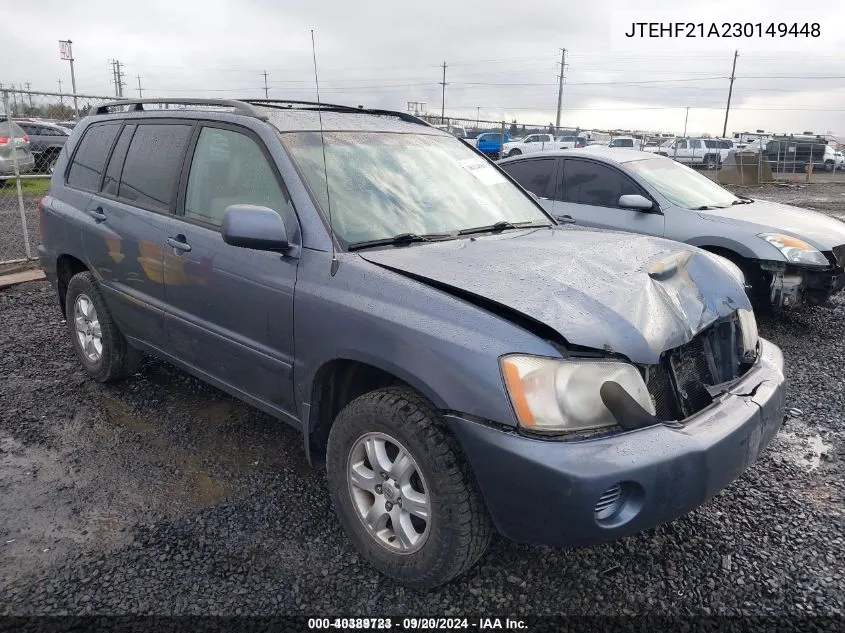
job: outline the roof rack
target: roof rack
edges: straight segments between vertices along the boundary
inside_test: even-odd
[[[160,105],[203,106],[224,107],[233,109],[236,113],[264,120],[268,118],[247,102],[228,99],[203,99],[181,98],[148,98],[146,99],[128,99],[104,103],[98,106],[95,111],[96,115],[109,114],[111,108],[126,108],[126,111],[145,111],[144,105]]]
[[[430,126],[428,122],[410,114],[398,111],[365,108],[361,106],[356,107],[329,103],[281,99],[244,99],[243,103],[279,109],[320,110],[338,112],[370,114],[396,117],[406,122]]]
[[[283,110],[290,109],[370,114],[396,117],[407,122],[431,127],[429,123],[419,118],[405,112],[377,109],[369,109],[362,106],[355,107],[329,103],[280,99],[246,99],[242,100],[226,99],[159,98],[147,98],[145,99],[126,99],[104,103],[98,106],[94,113],[98,115],[109,114],[113,108],[119,108],[124,111],[135,112],[145,110],[144,105],[155,105],[206,106],[232,108],[236,113],[267,121],[268,116],[258,110],[255,106],[260,106]]]

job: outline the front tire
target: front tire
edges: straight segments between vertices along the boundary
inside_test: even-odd
[[[93,274],[89,272],[82,272],[73,276],[69,282],[66,294],[66,321],[74,348],[86,372],[96,381],[105,383],[120,380],[136,372],[140,368],[142,353],[131,347],[112,319]]]
[[[705,169],[710,170],[717,170],[719,163],[718,157],[712,155],[708,155],[705,159]]]
[[[507,156],[509,157],[521,155],[522,154],[521,150],[517,149],[514,149],[510,151]]]
[[[327,473],[330,495],[346,533],[363,556],[379,571],[409,587],[426,589],[446,583],[473,565],[486,550],[492,535],[492,527],[476,483],[462,455],[457,441],[443,429],[441,416],[425,398],[408,387],[388,387],[359,396],[340,412],[330,431],[327,455]]]

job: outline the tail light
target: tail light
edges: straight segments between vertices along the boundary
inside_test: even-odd
[[[0,145],[5,145],[9,143],[9,139],[8,137],[0,136]]]
[[[29,139],[30,140],[28,135],[25,135],[22,137],[25,143],[29,143]]]

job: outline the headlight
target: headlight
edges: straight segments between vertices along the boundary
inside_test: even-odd
[[[651,416],[655,416],[655,408],[641,375],[635,366],[623,362],[599,360],[564,360],[522,355],[511,355],[501,358],[501,368],[505,384],[520,427],[537,432],[555,432],[585,430],[614,426],[620,423],[607,407],[602,396],[602,387],[607,383],[615,383]]]
[[[756,351],[759,337],[756,323],[756,319],[752,311],[748,310],[740,309],[737,311],[741,333],[743,356],[745,361],[752,361],[756,356]]]
[[[773,233],[762,233],[757,236],[762,238],[780,250],[784,257],[790,262],[802,264],[822,265],[826,266],[830,264],[826,258],[822,253],[812,246],[797,238],[781,234]]]

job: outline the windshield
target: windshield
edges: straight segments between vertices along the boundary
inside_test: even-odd
[[[671,202],[685,209],[698,209],[704,207],[718,207],[722,208],[731,206],[738,198],[708,178],[686,166],[669,159],[652,159],[627,162],[624,166],[641,177]]]
[[[492,225],[498,222],[552,224],[548,217],[495,167],[454,138],[416,134],[343,132],[327,132],[324,137],[333,229],[338,238],[347,244],[390,238],[405,233],[421,235],[436,233],[454,233],[460,230]],[[326,182],[320,136],[317,132],[282,134],[283,141],[299,167],[322,208],[326,211]]]

